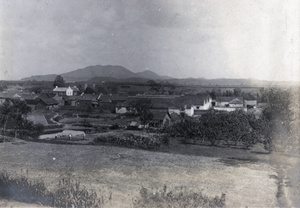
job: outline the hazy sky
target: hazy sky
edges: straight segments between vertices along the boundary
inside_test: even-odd
[[[110,0],[63,0],[52,1],[32,0],[15,1],[9,0],[0,0],[0,79],[18,79],[28,76],[42,74],[59,74],[92,65],[121,65],[134,72],[144,71],[148,69],[159,74],[175,77],[236,78],[252,78],[270,80],[300,80],[300,74],[300,40],[300,4],[298,0],[178,0],[174,1],[160,0]]]

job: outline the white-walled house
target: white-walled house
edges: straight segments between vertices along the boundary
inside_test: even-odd
[[[237,108],[239,107],[243,107],[244,103],[243,105],[243,98],[241,97],[217,97],[215,101],[215,106],[218,107],[233,107]]]
[[[184,96],[182,102],[184,105],[184,111],[186,115],[190,116],[194,116],[195,112],[200,111],[207,110],[211,109],[212,105],[212,99],[210,96],[206,95],[194,95],[190,96]]]
[[[217,97],[215,100],[215,104],[214,109],[220,111],[224,111],[231,112],[239,109],[243,109],[244,105],[244,99],[241,97]]]
[[[76,86],[72,87],[68,86],[70,87],[60,87],[56,86],[53,90],[53,92],[57,94],[57,95],[64,96],[64,95],[69,96],[77,95],[79,92],[80,91]]]

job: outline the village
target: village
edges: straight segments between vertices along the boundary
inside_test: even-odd
[[[31,109],[26,118],[36,124],[42,124],[45,128],[44,133],[58,132],[64,130],[82,130],[86,133],[101,127],[109,129],[120,128],[125,130],[162,129],[168,127],[177,122],[183,121],[186,118],[199,118],[204,114],[210,111],[221,112],[227,112],[242,111],[246,113],[255,115],[258,119],[266,103],[258,103],[260,88],[251,88],[252,91],[246,88],[246,93],[239,87],[232,88],[225,86],[222,92],[220,87],[212,87],[203,89],[203,87],[193,88],[179,86],[159,84],[150,79],[147,83],[140,84],[132,83],[125,83],[113,84],[113,87],[107,87],[111,84],[103,82],[90,84],[86,83],[80,83],[78,87],[72,83],[64,83],[62,87],[55,86],[54,82],[52,89],[50,82],[43,90],[40,86],[38,90],[33,85],[21,86],[17,84],[9,86],[0,93],[0,103],[2,104],[6,102],[11,103],[17,100],[24,102]],[[141,120],[141,116],[138,115],[137,108],[145,108],[149,113],[148,117]],[[8,124],[5,128],[9,128]]]

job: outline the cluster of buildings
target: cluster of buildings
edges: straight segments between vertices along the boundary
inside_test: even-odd
[[[224,111],[229,112],[237,110],[246,110],[250,108],[257,108],[257,100],[246,100],[241,97],[216,97],[216,99],[212,99],[209,95],[161,95],[141,94],[128,96],[130,95],[122,93],[105,95],[103,94],[87,94],[81,93],[79,89],[75,86],[71,87],[55,87],[50,94],[48,93],[35,94],[31,92],[27,92],[23,89],[16,88],[15,90],[10,89],[0,93],[0,104],[8,100],[17,99],[25,101],[27,105],[34,109],[43,109],[50,110],[58,108],[61,106],[80,107],[85,108],[89,106],[93,108],[101,107],[117,114],[122,115],[133,112],[132,100],[146,98],[151,101],[152,105],[150,110],[153,115],[153,120],[159,124],[172,121],[172,119],[176,118],[175,120],[184,115],[192,117],[197,117],[211,109],[218,111]]]

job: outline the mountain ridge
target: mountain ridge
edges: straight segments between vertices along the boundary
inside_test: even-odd
[[[23,78],[22,81],[34,80],[39,81],[54,81],[54,80],[57,75],[61,75],[65,80],[70,82],[75,81],[87,81],[93,78],[98,77],[109,77],[115,79],[128,79],[132,78],[153,79],[164,79],[167,77],[165,76],[161,76],[149,70],[147,70],[140,72],[136,72],[136,73],[129,70],[122,66],[116,65],[93,65],[95,66],[90,66],[83,68],[60,74],[37,75]]]

